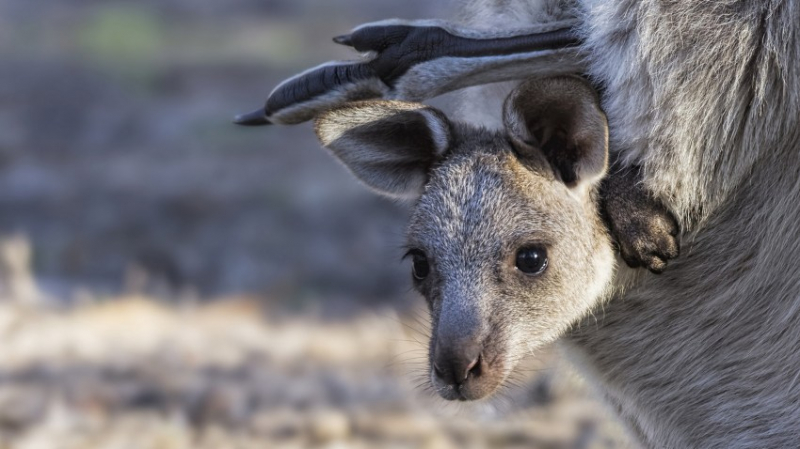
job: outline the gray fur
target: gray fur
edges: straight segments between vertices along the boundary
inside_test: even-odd
[[[579,48],[565,48],[567,49],[541,51],[501,56],[474,57],[468,58],[446,57],[419,64],[410,69],[403,77],[398,80],[388,98],[419,101],[435,97],[456,90],[475,85],[520,79],[536,75],[553,75],[579,73],[584,66],[579,56]]]
[[[408,20],[398,19],[389,19],[363,24],[354,28],[352,32],[371,27],[402,25],[421,27],[437,27],[442,28],[454,35],[475,39],[493,39],[545,32],[559,29],[572,27],[578,24],[578,20],[573,16],[563,20],[556,19],[538,23],[532,23],[524,21],[517,21],[515,27],[513,22],[509,22],[505,28],[481,29],[474,27],[466,27],[454,22],[435,19]]]

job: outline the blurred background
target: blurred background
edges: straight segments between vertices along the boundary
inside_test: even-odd
[[[627,447],[619,427],[554,351],[546,350],[525,362],[505,391],[493,400],[475,404],[447,404],[426,388],[427,311],[410,286],[409,267],[400,261],[407,209],[372,195],[319,148],[310,126],[246,129],[229,124],[234,114],[258,108],[279,81],[320,62],[354,56],[329,40],[361,23],[388,18],[445,18],[455,10],[457,1],[403,0],[190,0],[0,0],[0,448],[162,448],[365,447],[452,448],[471,447],[604,448]]]

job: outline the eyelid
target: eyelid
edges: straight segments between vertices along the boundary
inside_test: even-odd
[[[546,236],[542,235],[537,235],[533,236],[530,234],[525,234],[510,240],[510,246],[515,249],[527,247],[541,247],[547,249],[551,248],[553,246],[551,243],[551,239]]]
[[[412,257],[413,255],[418,254],[425,256],[425,252],[424,251],[420,249],[415,247],[412,247],[408,249],[407,250],[402,257],[401,260],[404,260],[408,258],[408,257]]]
[[[525,248],[541,248],[546,250],[551,246],[541,241],[537,241],[533,240],[531,241],[524,241],[516,246],[517,250],[519,250]]]

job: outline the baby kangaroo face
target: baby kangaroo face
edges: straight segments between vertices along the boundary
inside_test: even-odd
[[[505,131],[492,132],[449,122],[440,111],[418,104],[380,101],[352,104],[326,114],[317,121],[317,132],[324,144],[363,181],[383,194],[415,198],[416,204],[409,230],[409,249],[414,285],[426,297],[431,314],[432,331],[429,349],[431,383],[444,399],[469,400],[486,397],[497,389],[524,355],[557,338],[601,301],[615,266],[610,242],[597,210],[595,191],[607,165],[607,126],[592,89],[580,78],[566,77],[526,81],[508,97],[504,110]]]
[[[429,350],[433,386],[447,399],[477,399],[492,393],[509,374],[518,360],[537,347],[554,340],[596,304],[608,282],[613,268],[613,258],[609,242],[590,195],[576,194],[555,175],[550,167],[519,155],[502,136],[474,136],[432,172],[428,186],[418,202],[411,221],[408,244],[415,287],[427,298],[432,320],[432,334]]]

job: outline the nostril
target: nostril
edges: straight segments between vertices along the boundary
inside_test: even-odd
[[[466,380],[469,376],[471,374],[476,377],[480,376],[481,372],[481,364],[482,356],[479,354],[467,367],[464,379]]]
[[[435,375],[440,379],[444,379],[445,376],[443,372],[436,363],[435,361],[433,364],[433,370]]]
[[[444,348],[437,346],[430,361],[430,368],[435,379],[451,386],[459,386],[470,378],[480,376],[483,370],[482,364],[481,347],[471,344],[457,344],[450,347]]]

